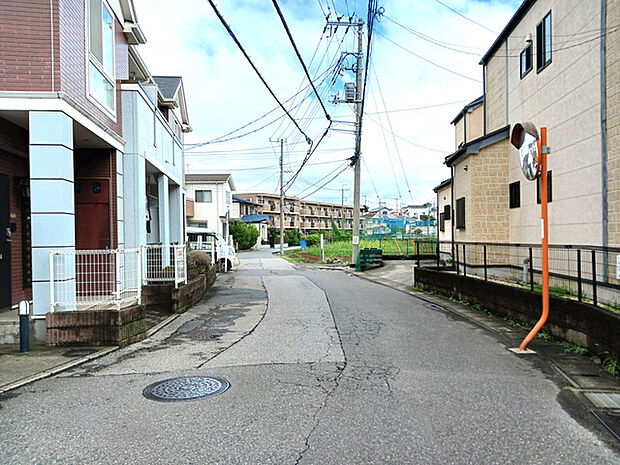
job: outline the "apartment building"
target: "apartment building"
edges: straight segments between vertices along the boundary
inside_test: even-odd
[[[285,196],[283,204],[284,218],[284,228],[298,228],[304,234],[314,231],[331,231],[331,218],[333,218],[337,225],[344,230],[352,231],[353,208],[351,206],[324,202],[311,201],[306,199],[301,200],[296,197]],[[274,226],[280,228],[280,196],[276,194],[262,193],[236,193],[238,197],[246,199],[261,205],[259,213],[268,215]]]
[[[510,130],[516,122],[531,121],[538,127],[547,127],[551,153],[548,157],[549,205],[549,240],[555,244],[620,245],[620,131],[620,35],[609,32],[620,22],[620,4],[611,1],[583,2],[576,0],[525,0],[482,58],[484,94],[463,108],[452,122],[455,127],[455,151],[444,160],[451,169],[451,201],[453,237],[458,241],[474,241],[535,243],[540,241],[540,187],[538,182],[527,181],[521,171],[517,151],[509,143]]]
[[[62,251],[120,249],[155,243],[183,242],[183,134],[191,131],[181,77],[151,76],[136,48],[147,40],[139,27],[132,0],[32,0],[27,2],[6,0],[0,3],[0,224],[2,235],[0,254],[0,309],[10,308],[23,299],[32,299],[34,318],[44,325],[45,314],[50,310],[50,249]],[[80,289],[73,264],[62,271],[62,285],[72,293]],[[68,305],[55,307],[56,311],[74,309]]]

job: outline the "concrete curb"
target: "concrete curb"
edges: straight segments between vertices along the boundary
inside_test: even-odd
[[[11,383],[0,386],[0,394],[25,386],[39,380],[50,377],[85,363],[102,357],[120,349],[120,347],[110,347],[88,355],[71,360],[65,363]],[[180,316],[179,314],[173,314],[147,331],[146,338],[150,337]]]

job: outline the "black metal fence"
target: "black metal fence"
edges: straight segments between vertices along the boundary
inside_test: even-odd
[[[562,297],[571,298],[620,311],[620,248],[580,245],[549,245],[549,276],[550,294]],[[497,281],[535,291],[541,291],[542,275],[542,249],[540,244],[491,243],[472,242],[440,242],[436,252],[435,267],[449,269],[459,274]]]

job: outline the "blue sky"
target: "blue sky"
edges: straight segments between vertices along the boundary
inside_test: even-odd
[[[465,19],[434,0],[393,0],[378,3],[384,8],[384,17],[377,24],[368,82],[362,144],[362,193],[370,205],[377,205],[378,198],[393,207],[399,197],[406,204],[433,200],[432,188],[450,175],[442,160],[454,150],[454,127],[449,124],[464,104],[482,94],[482,68],[477,63],[522,2],[515,0],[491,0],[485,1],[441,0],[447,5],[480,24]],[[135,0],[138,18],[148,40],[139,50],[153,74],[183,75],[193,133],[186,136],[186,143],[206,142],[233,131],[274,109],[277,105],[224,29],[206,0]],[[287,194],[306,196],[316,189],[308,186],[323,178],[318,187],[342,170],[340,175],[310,198],[340,202],[342,185],[352,186],[353,170],[344,168],[345,159],[353,154],[354,139],[351,133],[354,112],[345,104],[332,105],[329,101],[345,82],[354,82],[354,76],[345,70],[331,86],[330,63],[336,63],[342,51],[354,51],[356,36],[340,28],[334,35],[324,30],[325,20],[323,13],[345,18],[355,12],[365,21],[367,2],[360,0],[280,0],[280,6],[312,76],[329,76],[318,89],[332,118],[339,121],[320,145]],[[300,133],[279,109],[234,135],[256,130],[252,134],[222,143],[212,143],[188,152],[186,162],[190,172],[231,172],[240,191],[275,192],[278,188],[279,138],[285,139],[286,182],[297,169],[308,147]],[[216,4],[259,70],[281,101],[287,100],[308,84],[272,3],[267,0],[219,0]],[[317,99],[309,90],[285,105],[308,136],[316,142],[327,126]],[[351,201],[351,190],[346,193],[347,201]],[[409,32],[397,22],[419,34]]]

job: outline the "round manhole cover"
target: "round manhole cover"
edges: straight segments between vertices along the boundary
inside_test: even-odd
[[[447,310],[443,307],[437,304],[433,303],[426,303],[425,302],[424,307],[428,308],[432,310],[440,311],[444,311]]]
[[[191,401],[215,396],[227,390],[230,385],[225,379],[209,377],[183,377],[179,378],[174,378],[154,383],[146,387],[143,391],[143,396],[148,399],[162,402]]]

